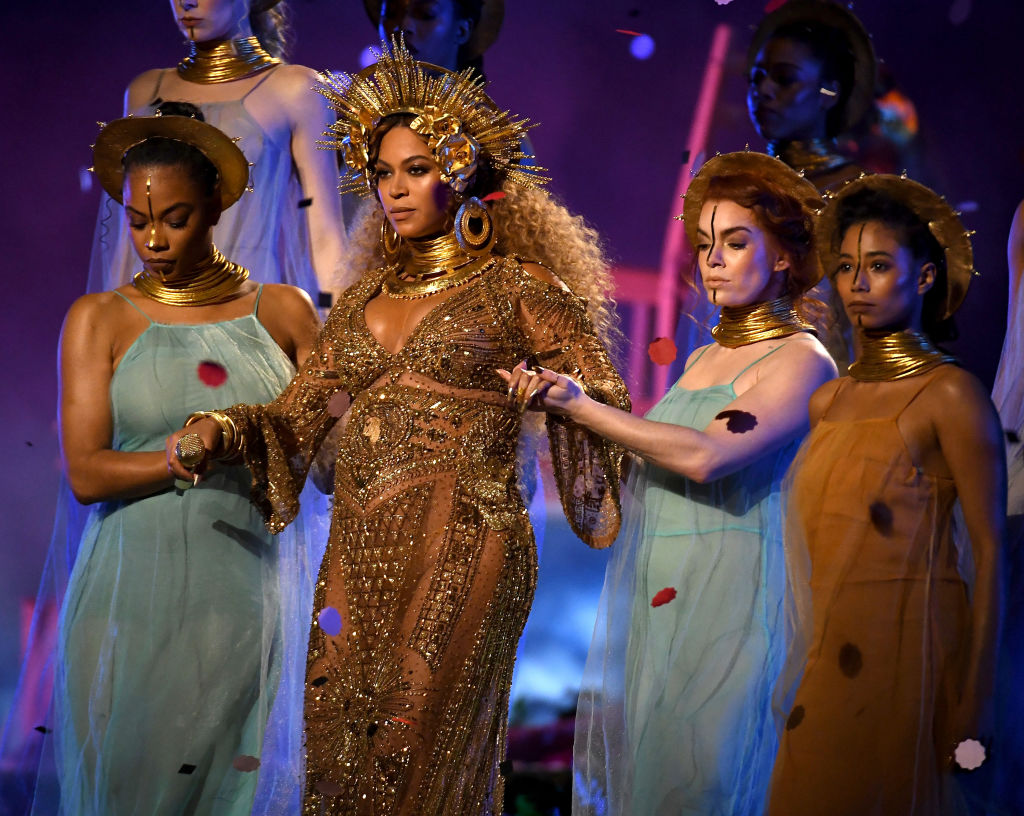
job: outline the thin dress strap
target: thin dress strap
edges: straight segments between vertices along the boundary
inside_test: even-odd
[[[712,344],[708,344],[701,349],[700,350],[697,356],[690,364],[685,367],[683,372],[684,374],[694,366],[698,363],[701,358],[710,346]]]
[[[756,365],[783,347],[783,344],[780,344],[752,362],[742,369],[733,379],[730,383],[730,385],[734,385],[739,378],[754,366]]]
[[[151,95],[151,100],[149,105],[156,106],[161,101],[159,98],[159,92],[166,69],[161,69]]]
[[[240,98],[239,102],[244,104],[245,100],[261,85],[269,78],[276,68],[272,67],[264,73],[264,75]]]
[[[117,290],[112,290],[114,294],[120,297],[128,303],[131,307],[137,311],[148,320],[150,324],[155,324],[155,321],[135,304],[132,300]]]
[[[910,395],[907,399],[904,404],[894,416],[894,420],[898,420],[907,409],[920,395],[942,370],[945,366],[941,365],[921,376],[919,385]]]
[[[260,283],[257,289],[257,293],[253,308],[252,315],[257,316],[258,309],[263,289],[263,285],[264,284]]]

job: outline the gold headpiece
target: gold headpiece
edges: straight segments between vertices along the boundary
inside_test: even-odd
[[[949,318],[962,304],[972,277],[977,274],[973,265],[973,252],[970,239],[971,231],[966,230],[957,213],[941,196],[923,185],[903,176],[877,174],[863,176],[848,183],[829,196],[819,222],[819,232],[823,237],[818,246],[823,265],[828,270],[836,270],[838,262],[839,217],[842,204],[849,196],[866,189],[874,190],[889,196],[910,209],[923,221],[944,252],[946,269],[946,288],[945,307],[941,319]]]
[[[778,29],[791,24],[816,23],[840,31],[845,38],[853,63],[853,85],[844,104],[841,120],[841,130],[847,130],[858,123],[874,102],[877,61],[870,35],[856,16],[849,8],[831,0],[788,0],[781,7],[765,16],[758,25],[749,47],[747,58],[748,69],[753,67],[757,57],[766,42],[774,37]]]
[[[441,171],[441,177],[457,195],[465,192],[482,159],[489,162],[499,177],[525,187],[538,186],[548,181],[540,167],[522,163],[535,157],[523,152],[523,137],[531,125],[526,120],[499,109],[484,91],[485,83],[470,69],[455,73],[414,60],[401,39],[382,46],[377,63],[354,75],[343,73],[323,73],[317,90],[326,97],[338,117],[319,145],[340,150],[344,163],[339,190],[343,192],[355,191],[367,197],[375,191],[370,164],[370,146],[374,131],[386,116],[409,113],[415,117],[409,127],[426,140]]]
[[[497,38],[503,22],[504,14],[504,0],[482,0],[479,18],[473,28],[468,41],[462,46],[462,50],[466,57],[473,59],[483,54]],[[380,24],[383,5],[383,0],[363,0],[365,10],[375,28]]]
[[[244,155],[232,139],[214,126],[189,116],[157,114],[143,117],[130,116],[115,120],[103,126],[93,147],[93,169],[104,190],[116,201],[123,204],[124,167],[122,161],[128,150],[150,138],[157,137],[172,139],[195,147],[214,164],[218,173],[222,209],[226,209],[236,202],[247,189],[249,177],[249,164]]]
[[[682,217],[690,247],[696,246],[699,218],[710,184],[714,178],[742,174],[769,181],[786,193],[794,197],[814,214],[822,207],[821,195],[813,184],[776,157],[753,151],[747,150],[717,155],[707,161],[692,180],[684,197],[684,211]],[[812,279],[800,282],[809,290],[822,278],[822,270],[816,269]]]

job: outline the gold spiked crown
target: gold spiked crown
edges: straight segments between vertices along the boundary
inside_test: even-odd
[[[319,143],[322,147],[339,150],[343,161],[339,190],[371,196],[375,189],[370,158],[372,136],[385,117],[397,114],[414,115],[408,127],[425,139],[441,171],[441,177],[457,195],[465,193],[482,161],[488,162],[500,179],[525,187],[540,186],[547,181],[542,168],[532,164],[534,156],[523,149],[525,135],[532,125],[528,121],[501,110],[484,91],[485,83],[471,68],[455,73],[413,59],[402,39],[382,44],[376,63],[356,74],[322,72],[318,89],[338,116]]]

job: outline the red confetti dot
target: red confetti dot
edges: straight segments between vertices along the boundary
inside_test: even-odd
[[[328,402],[327,407],[328,412],[331,416],[339,418],[343,416],[348,409],[351,401],[347,392],[339,390],[332,395]]]
[[[650,359],[657,365],[669,365],[677,358],[677,348],[673,340],[667,337],[659,337],[649,344],[648,351]]]
[[[498,200],[502,199],[506,197],[506,193],[502,191],[495,191],[483,197],[482,201],[491,201]]]
[[[780,8],[785,4],[786,0],[770,0],[766,5],[764,9],[764,13],[768,14]]]
[[[223,365],[214,361],[207,360],[199,363],[197,370],[198,377],[202,383],[213,388],[218,387],[224,384],[228,377],[227,371]]]
[[[619,33],[631,36],[640,36],[641,32],[631,30],[623,29],[615,29],[616,33]]]
[[[260,760],[256,757],[249,755],[238,755],[232,762],[232,766],[237,770],[241,772],[251,772],[257,770],[261,764]]]
[[[666,587],[655,594],[651,602],[651,607],[658,607],[666,604],[672,601],[677,596],[677,592],[674,588]]]

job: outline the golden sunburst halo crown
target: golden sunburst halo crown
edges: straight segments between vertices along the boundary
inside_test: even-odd
[[[471,68],[455,73],[427,63],[416,62],[401,39],[382,43],[375,63],[357,74],[322,72],[318,89],[338,116],[318,143],[321,147],[340,150],[342,170],[338,190],[372,196],[375,187],[370,164],[370,147],[375,130],[386,117],[402,113],[414,116],[408,127],[425,139],[441,171],[442,180],[458,195],[464,194],[482,162],[488,162],[500,181],[507,180],[522,187],[536,187],[548,182],[544,169],[532,163],[535,157],[524,149],[526,133],[533,125],[527,120],[500,109],[485,92],[485,81]]]

